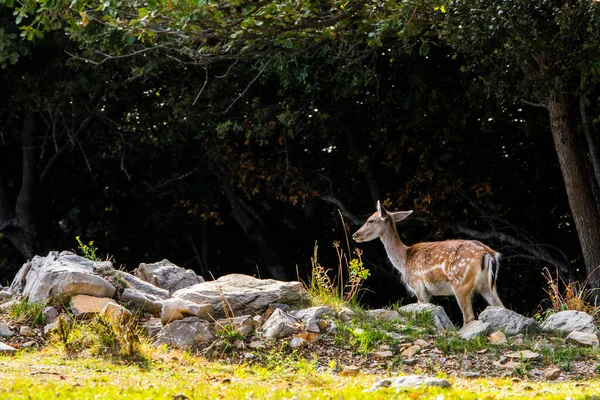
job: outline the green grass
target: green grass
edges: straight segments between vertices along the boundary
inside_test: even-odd
[[[349,345],[353,348],[360,354],[367,354],[384,344],[393,346],[401,343],[399,342],[409,342],[430,334],[434,334],[433,321],[433,317],[431,313],[426,312],[418,314],[402,314],[400,319],[390,321],[369,315],[365,310],[355,309],[355,314],[353,320],[345,324],[341,322],[337,323],[337,331],[334,337],[337,345]],[[390,336],[389,333],[401,335],[403,339],[397,340]]]
[[[527,399],[532,398],[555,399],[591,397],[600,390],[600,381],[580,382],[540,383],[523,380],[516,382],[511,379],[481,379],[473,380],[450,377],[452,389],[421,389],[398,393],[390,388],[375,392],[365,392],[374,382],[386,377],[367,374],[350,377],[344,377],[328,372],[317,372],[314,360],[307,360],[296,354],[281,355],[273,353],[270,363],[255,365],[242,364],[234,365],[207,361],[189,353],[153,349],[148,363],[144,364],[86,357],[66,358],[51,350],[36,352],[20,352],[14,357],[0,356],[0,399],[114,399],[171,399],[180,393],[191,399],[229,399],[242,398],[265,399],[390,399],[394,398],[421,399],[493,399]]]
[[[26,300],[16,302],[11,308],[10,311],[10,317],[14,320],[23,323],[27,323],[33,327],[40,326],[46,323],[46,318],[43,313],[45,306],[45,302],[36,302],[30,303]]]

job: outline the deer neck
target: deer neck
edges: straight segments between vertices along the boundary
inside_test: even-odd
[[[403,274],[405,273],[405,265],[407,250],[408,247],[403,243],[399,237],[398,233],[394,230],[389,230],[382,236],[380,238],[385,248],[387,254],[394,267],[398,270]]]

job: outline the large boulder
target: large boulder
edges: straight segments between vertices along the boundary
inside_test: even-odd
[[[214,334],[210,323],[197,317],[188,317],[181,320],[175,321],[163,327],[157,335],[156,340],[152,345],[155,347],[165,344],[175,347],[182,348],[189,348],[202,345],[212,341],[216,338]]]
[[[77,294],[83,294],[98,297],[113,297],[117,288],[109,282],[94,273],[95,268],[113,266],[109,261],[99,262],[92,261],[68,251],[61,252],[51,251],[46,257],[36,256],[30,261],[24,264],[17,274],[11,285],[11,292],[21,296],[31,302],[46,301],[53,304],[58,304]]]
[[[535,333],[539,331],[539,325],[534,319],[523,316],[511,310],[502,307],[492,306],[488,306],[479,316],[480,320],[490,325],[492,329],[504,331],[507,335],[514,335],[522,333],[527,334]]]
[[[294,303],[308,298],[308,294],[301,282],[285,282],[268,279],[258,279],[251,276],[240,274],[229,274],[221,277],[214,281],[201,283],[177,291],[172,294],[172,298],[177,298],[187,300],[197,304],[212,304],[215,312],[214,317],[221,318],[227,316],[224,307],[228,314],[239,315],[263,311],[272,303]]]
[[[213,304],[198,304],[186,300],[175,298],[171,298],[163,302],[161,313],[161,322],[165,325],[173,321],[184,319],[186,317],[193,316],[207,320],[214,320],[213,315],[215,314]]]
[[[163,258],[162,261],[150,264],[142,263],[133,272],[135,276],[158,287],[167,290],[170,294],[178,290],[204,282],[204,279],[191,270],[182,268]]]
[[[592,316],[584,312],[572,310],[567,310],[550,315],[541,325],[542,330],[546,332],[558,332],[564,335],[566,335],[573,331],[577,331],[586,333],[597,334],[599,333],[596,325]]]
[[[147,293],[143,292],[130,288],[126,288],[121,295],[120,298],[121,301],[125,302],[145,308],[150,312],[154,314],[160,314],[162,310],[163,306],[163,299],[157,297]]]

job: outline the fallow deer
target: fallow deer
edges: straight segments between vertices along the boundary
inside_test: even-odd
[[[408,217],[413,211],[389,212],[377,201],[377,210],[352,237],[357,242],[367,242],[379,238],[382,242],[389,258],[395,268],[400,272],[403,282],[410,292],[416,295],[419,303],[427,303],[432,296],[441,296],[455,295],[463,315],[463,326],[475,319],[471,298],[473,291],[479,292],[490,305],[504,307],[496,292],[496,282],[500,254],[480,242],[472,240],[449,240],[437,242],[425,242],[407,246],[401,241],[396,228],[396,223]]]

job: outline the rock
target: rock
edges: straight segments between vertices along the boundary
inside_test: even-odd
[[[402,318],[400,314],[397,311],[393,310],[380,309],[376,309],[374,310],[370,310],[369,309],[368,314],[373,317],[383,319],[389,321],[393,321],[398,320]]]
[[[507,340],[506,336],[503,332],[499,331],[497,331],[492,333],[488,336],[488,340],[489,340],[491,344],[498,345],[500,345],[507,344]]]
[[[253,340],[248,344],[248,348],[255,350],[259,350],[265,348],[265,344],[263,341],[259,340]]]
[[[302,321],[306,330],[312,332],[320,332],[319,323],[323,314],[328,314],[332,311],[329,307],[323,306],[319,306],[315,307],[312,307],[289,313]]]
[[[126,302],[137,305],[144,308],[153,314],[160,314],[162,310],[163,304],[163,300],[160,298],[147,293],[142,292],[135,289],[127,288],[126,287],[120,297],[121,301]]]
[[[164,301],[161,313],[161,320],[164,326],[165,325],[173,321],[182,319],[187,316],[194,316],[208,320],[212,320],[212,316],[214,313],[214,307],[210,304],[199,304],[176,298],[172,298]]]
[[[25,263],[17,274],[11,285],[11,291],[25,298],[30,302],[47,302],[51,304],[60,304],[72,296],[82,294],[98,297],[112,297],[117,289],[109,282],[103,278],[94,274],[95,268],[106,267],[112,267],[111,262],[95,262],[68,251],[58,252],[52,250],[46,257],[36,256],[29,262]]]
[[[240,315],[252,312],[259,312],[265,310],[271,303],[292,303],[308,299],[308,294],[301,282],[283,282],[270,279],[258,279],[247,275],[237,274],[229,274],[214,281],[201,283],[176,291],[171,297],[190,301],[199,304],[212,304],[216,313],[215,317],[221,318],[225,317],[224,307],[234,315]]]
[[[157,340],[152,344],[155,347],[165,344],[175,347],[182,348],[190,348],[211,342],[216,338],[212,331],[210,323],[197,317],[188,317],[181,320],[174,321],[163,327],[156,337]]]
[[[344,307],[338,312],[337,317],[343,322],[347,322],[351,320],[354,316],[355,312],[350,309],[351,308]]]
[[[480,336],[484,336],[488,335],[491,330],[491,325],[480,320],[473,320],[466,325],[461,328],[458,333],[460,337],[466,340],[471,340],[475,338]]]
[[[43,309],[43,314],[45,318],[46,323],[48,323],[48,324],[53,322],[58,318],[59,314],[58,310],[54,307],[50,306],[48,306]]]
[[[1,303],[0,306],[0,312],[8,312],[12,309],[15,304],[19,303],[20,302],[16,299]]]
[[[411,345],[401,352],[401,356],[405,358],[412,358],[417,354],[418,354],[421,349],[421,347],[417,345]]]
[[[577,331],[573,331],[567,336],[566,340],[571,343],[582,346],[597,347],[599,346],[599,339],[597,334]]]
[[[303,348],[307,346],[308,346],[308,341],[298,337],[293,337],[288,343],[288,344],[290,348],[295,349]]]
[[[394,340],[401,342],[405,340],[407,336],[406,335],[402,335],[396,332],[384,331],[386,330],[382,331],[380,331],[384,334]]]
[[[449,388],[451,385],[447,380],[438,378],[427,377],[419,375],[409,375],[393,378],[389,378],[381,380],[372,385],[372,386],[368,391],[372,392],[382,388],[411,389],[417,389],[423,387],[430,387]]]
[[[16,353],[16,349],[4,343],[0,342],[0,354],[10,354],[12,355]]]
[[[414,365],[419,361],[415,358],[409,358],[402,360],[402,362],[403,364],[411,366],[412,365]]]
[[[561,370],[558,368],[549,368],[543,372],[543,375],[546,380],[555,380],[560,377],[561,373]]]
[[[19,334],[22,336],[31,336],[33,335],[33,331],[31,327],[24,325],[22,325],[19,330]]]
[[[169,290],[156,286],[136,276],[120,270],[115,270],[114,273],[118,280],[122,282],[124,286],[124,290],[133,290],[140,293],[148,295],[151,298],[156,298],[162,300],[164,300],[170,297],[170,293]]]
[[[454,326],[450,320],[442,307],[429,303],[413,303],[399,308],[399,311],[405,313],[415,313],[430,312],[433,316],[433,323],[436,329],[441,332],[449,330],[455,330]]]
[[[534,360],[538,360],[542,358],[541,354],[527,350],[524,350],[520,351],[515,351],[504,354],[505,357],[510,360],[523,360],[527,361]]]
[[[598,333],[598,329],[595,324],[592,316],[584,312],[569,310],[552,314],[542,323],[541,327],[544,332],[558,332],[563,335],[566,335],[573,331],[596,334]]]
[[[14,332],[10,329],[8,325],[4,323],[0,323],[0,337],[12,337],[14,334]]]
[[[44,334],[47,334],[57,329],[58,325],[58,321],[56,319],[55,321],[51,323],[44,326],[43,330]]]
[[[102,298],[86,295],[77,295],[72,297],[71,302],[69,306],[75,318],[80,319],[89,317],[92,315],[100,313],[106,304],[111,303],[117,304],[110,298]]]
[[[251,360],[257,357],[252,353],[249,353],[247,352],[243,354],[244,358],[248,360]]]
[[[521,366],[521,364],[520,362],[508,361],[504,362],[498,361],[494,361],[492,364],[495,366],[502,368],[508,369],[515,370]]]
[[[263,325],[264,336],[268,338],[278,339],[290,336],[301,330],[301,324],[295,317],[277,308]]]
[[[204,279],[191,270],[182,268],[163,258],[162,261],[150,264],[142,263],[134,271],[135,276],[158,287],[166,290],[171,294],[178,290],[185,288],[204,282]]]
[[[236,331],[245,337],[251,335],[255,330],[255,325],[253,321],[251,316],[248,315],[225,319],[220,319],[215,322],[215,331],[223,331],[228,325],[228,329],[232,329]]]
[[[32,340],[24,342],[19,346],[24,349],[28,348],[37,347],[38,347],[38,343],[36,341]]]
[[[340,376],[356,376],[360,374],[360,368],[357,366],[345,366],[340,372]]]
[[[9,288],[3,287],[0,290],[0,301],[4,301],[9,299],[12,297],[12,293]]]
[[[106,318],[110,321],[115,325],[119,326],[125,324],[131,320],[132,316],[131,312],[122,306],[118,304],[113,302],[109,302],[101,309],[100,315]]]
[[[290,308],[291,307],[287,304],[277,303],[272,303],[268,305],[268,309],[269,308],[273,311],[276,309],[280,309],[285,312],[288,312]]]
[[[144,324],[144,328],[148,337],[151,338],[155,338],[163,327],[163,325],[159,318],[151,318]]]
[[[532,334],[539,331],[539,325],[534,319],[525,317],[511,310],[502,307],[488,306],[479,316],[479,320],[488,323],[493,329],[502,331],[509,335],[516,335],[521,333],[528,334]]]
[[[461,374],[464,377],[469,378],[473,378],[480,377],[481,375],[481,373],[476,371],[462,371]]]
[[[419,346],[423,349],[427,348],[431,345],[428,342],[422,339],[418,339],[416,340],[412,343]]]
[[[383,350],[385,351],[381,351],[375,352],[374,351],[373,356],[379,359],[388,359],[392,357],[393,357],[394,354],[389,350]]]

